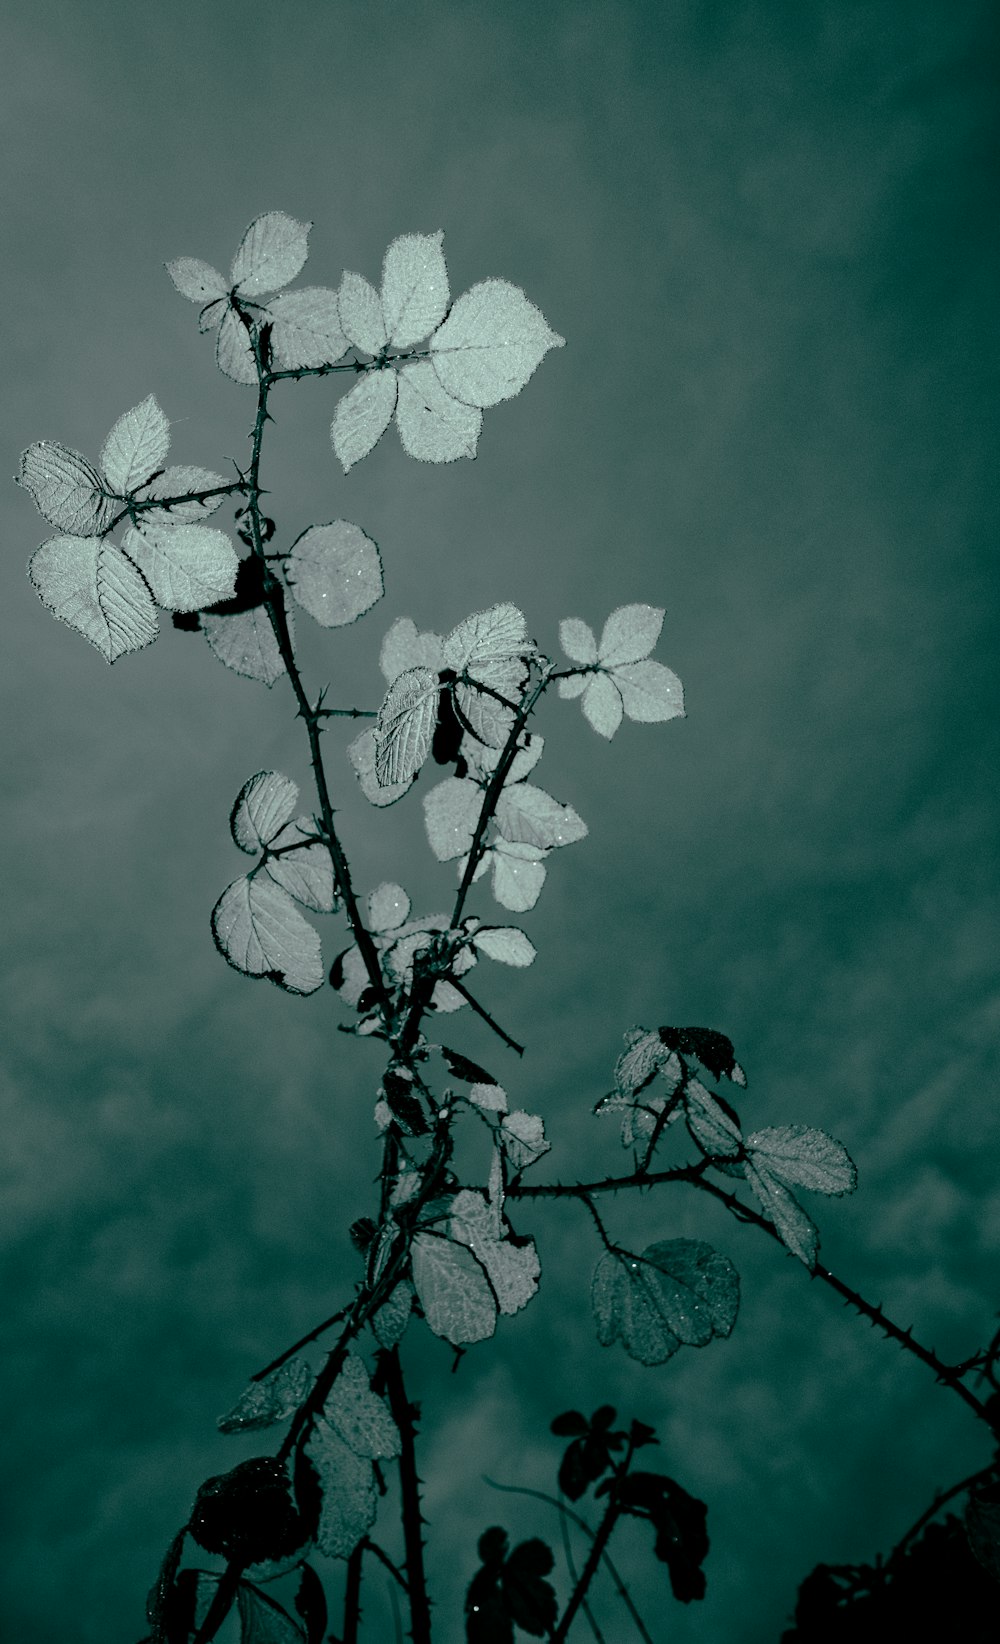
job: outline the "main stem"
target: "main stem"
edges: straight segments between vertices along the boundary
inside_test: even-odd
[[[399,1464],[402,1499],[402,1524],[404,1536],[406,1578],[413,1644],[431,1644],[430,1602],[426,1584],[422,1530],[423,1522],[415,1449],[415,1410],[407,1398],[398,1347],[381,1353],[390,1409],[400,1433],[401,1449]]]

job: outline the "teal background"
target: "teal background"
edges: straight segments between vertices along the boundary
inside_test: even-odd
[[[447,5],[430,0],[35,6],[10,0],[1,34],[5,327],[2,433],[9,474],[29,441],[51,437],[95,458],[114,419],[152,390],[174,424],[171,459],[221,469],[244,455],[253,395],[223,378],[161,264],[185,253],[226,268],[248,220],[270,208],[315,221],[303,283],[335,284],[345,266],[375,278],[394,235],[443,228],[453,293],[493,274],[520,284],[566,341],[515,401],[486,412],[477,461],[431,468],[405,458],[394,431],[345,479],[328,446],[337,379],[283,391],[264,458],[281,540],[340,515],[363,525],[383,551],[387,596],[356,628],[329,635],[298,621],[306,681],[345,704],[378,705],[381,634],[399,614],[439,631],[500,598],[518,602],[540,644],[554,651],[560,616],[591,621],[634,599],[668,608],[658,654],[685,682],[688,718],[596,739],[573,703],[545,703],[538,783],[581,812],[590,838],[554,857],[539,905],[521,920],[540,954],[529,973],[479,966],[479,995],[528,1050],[521,1064],[468,1013],[448,1020],[445,1039],[490,1066],[517,1104],[543,1114],[555,1147],[535,1175],[570,1179],[627,1165],[614,1122],[590,1118],[630,1024],[695,1023],[727,1031],[749,1073],[747,1124],[814,1124],[842,1138],[860,1167],[854,1198],[813,1201],[828,1265],[948,1358],[965,1358],[992,1334],[998,1305],[996,568],[996,44],[992,6],[931,1]],[[40,606],[22,567],[50,530],[11,484],[3,494],[4,851],[2,1330],[5,1501],[0,1626],[23,1644],[110,1644],[142,1637],[144,1595],[199,1482],[263,1446],[214,1431],[252,1371],[345,1300],[356,1272],[345,1226],[371,1205],[377,1051],[340,1036],[334,996],[294,999],[228,970],[211,945],[208,912],[241,865],[226,828],[231,801],[253,771],[275,767],[307,786],[306,744],[285,682],[269,690],[225,672],[200,638],[174,631],[114,668]],[[543,1255],[541,1297],[450,1374],[450,1352],[413,1325],[411,1393],[422,1402],[432,1585],[442,1644],[462,1638],[461,1597],[486,1525],[559,1539],[551,1508],[489,1490],[480,1476],[552,1490],[559,1447],[546,1426],[560,1409],[610,1402],[659,1428],[662,1466],[709,1503],[708,1598],[686,1610],[672,1602],[641,1525],[624,1530],[614,1555],[658,1639],[774,1644],[811,1566],[888,1553],[938,1489],[989,1460],[989,1443],[956,1400],[751,1229],[681,1192],[605,1206],[620,1241],[704,1236],[742,1271],[743,1310],[732,1337],[650,1371],[595,1343],[587,1296],[596,1243],[585,1212],[563,1204],[514,1217]],[[332,729],[326,743],[344,838],[360,888],[399,878],[421,912],[448,905],[455,881],[426,849],[418,790],[387,814],[365,806]],[[372,1569],[368,1636],[392,1636],[384,1580]],[[629,1636],[608,1591],[594,1600],[609,1637]],[[328,960],[344,942],[333,920],[322,923]]]

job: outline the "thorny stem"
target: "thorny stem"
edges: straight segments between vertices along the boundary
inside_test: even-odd
[[[563,1615],[551,1637],[551,1644],[563,1644],[571,1625],[595,1574],[603,1552],[620,1514],[617,1499],[617,1479],[610,1490],[607,1506],[597,1530],[582,1571],[570,1597]]]
[[[901,1559],[907,1547],[934,1518],[945,1504],[959,1494],[996,1479],[998,1467],[995,1462],[967,1477],[936,1496],[931,1504],[921,1515],[896,1545],[885,1561],[884,1568],[888,1569]]]
[[[402,1525],[404,1537],[407,1586],[413,1644],[431,1644],[430,1604],[424,1570],[420,1482],[416,1468],[415,1440],[417,1409],[407,1398],[398,1347],[380,1353],[380,1362],[384,1369],[389,1407],[400,1433],[401,1449],[399,1464],[402,1501]]]
[[[261,1370],[250,1377],[251,1381],[260,1381],[265,1379],[299,1351],[345,1317],[348,1309],[342,1308],[309,1332],[280,1354]]]

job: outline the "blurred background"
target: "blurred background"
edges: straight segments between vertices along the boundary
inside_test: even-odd
[[[436,467],[407,459],[393,430],[345,479],[327,434],[341,380],[310,381],[276,395],[262,469],[283,547],[309,524],[348,517],[381,545],[387,595],[356,627],[331,633],[297,621],[305,681],[341,705],[378,706],[381,635],[399,615],[442,632],[472,611],[511,598],[553,654],[561,616],[600,624],[615,605],[640,600],[667,607],[658,656],[684,680],[688,718],[596,738],[574,703],[546,702],[535,725],[547,743],[534,779],[587,820],[590,837],[554,857],[538,907],[519,919],[539,951],[529,972],[480,964],[477,992],[526,1052],[521,1063],[468,1011],[446,1020],[446,1041],[486,1064],[554,1140],[538,1180],[627,1168],[614,1119],[591,1118],[630,1025],[699,1024],[729,1033],[748,1072],[747,1126],[802,1122],[836,1134],[859,1164],[856,1196],[813,1201],[826,1263],[948,1359],[969,1356],[995,1329],[998,1248],[996,746],[996,39],[988,4],[594,0],[469,5],[438,0],[172,0],[164,7],[9,0],[2,29],[5,340],[2,427],[8,474],[29,441],[55,438],[95,459],[114,419],[153,391],[172,422],[171,461],[223,470],[246,457],[253,393],[225,379],[162,263],[187,253],[226,269],[246,224],[267,209],[315,221],[302,283],[337,284],[345,267],[376,281],[395,235],[443,229],[453,294],[492,274],[517,283],[565,339],[517,399],[486,412],[477,460]],[[201,1479],[271,1444],[215,1432],[251,1373],[348,1298],[357,1269],[345,1227],[371,1206],[378,1048],[337,1033],[344,1012],[330,989],[303,1000],[236,975],[213,949],[208,913],[241,864],[226,819],[247,776],[274,767],[309,789],[307,747],[286,680],[269,689],[224,670],[200,636],[174,631],[114,667],[41,607],[23,565],[51,530],[12,483],[2,493],[7,578],[0,608],[5,707],[2,1361],[6,1495],[0,1624],[23,1644],[132,1642],[144,1634],[144,1595]],[[644,1526],[626,1527],[614,1553],[654,1634],[681,1644],[775,1644],[809,1569],[888,1552],[936,1492],[989,1460],[988,1440],[961,1405],[753,1229],[681,1190],[605,1206],[616,1239],[702,1236],[732,1257],[744,1279],[734,1335],[651,1370],[596,1344],[587,1297],[597,1243],[586,1213],[570,1204],[517,1209],[544,1262],[540,1298],[461,1362],[416,1323],[409,1334],[410,1393],[422,1403],[431,1582],[442,1644],[462,1638],[461,1603],[483,1527],[559,1539],[555,1512],[481,1480],[555,1489],[557,1411],[609,1402],[659,1429],[658,1464],[709,1505],[708,1597],[685,1610],[673,1602]],[[348,721],[325,738],[336,807],[358,888],[399,879],[421,913],[450,907],[456,878],[426,847],[418,786],[390,812],[370,810],[347,763]],[[367,1612],[372,1638],[393,1636],[383,1573],[374,1567]],[[622,1612],[598,1589],[594,1607],[611,1638],[628,1636]],[[327,961],[345,944],[339,920],[320,920]]]

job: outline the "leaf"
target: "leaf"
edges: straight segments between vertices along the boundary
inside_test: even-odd
[[[746,1146],[755,1167],[765,1166],[769,1172],[780,1176],[786,1183],[827,1195],[840,1196],[854,1191],[857,1184],[857,1171],[844,1145],[819,1129],[798,1125],[767,1127],[746,1137]]]
[[[483,1269],[466,1247],[436,1234],[420,1232],[414,1236],[411,1253],[414,1286],[428,1325],[432,1332],[459,1347],[492,1337],[496,1325],[497,1305]]]
[[[456,625],[444,641],[443,652],[445,665],[458,673],[489,663],[534,655],[536,648],[527,635],[526,621],[522,612],[510,602],[504,602],[472,615]]]
[[[306,1626],[307,1644],[323,1644],[327,1628],[328,1614],[325,1593],[321,1580],[311,1565],[302,1564],[300,1576],[300,1584],[294,1599],[295,1607]]]
[[[274,1456],[258,1456],[242,1462],[225,1474],[209,1479],[199,1489],[188,1526],[197,1544],[207,1551],[238,1560],[244,1566],[276,1562],[302,1556],[310,1541],[309,1533],[293,1498],[291,1484],[283,1462]]]
[[[443,230],[432,234],[407,234],[394,239],[385,253],[382,278],[381,305],[388,342],[397,349],[409,348],[426,337],[439,326],[447,311],[450,297],[446,265],[442,250]]]
[[[427,668],[413,668],[400,675],[390,686],[379,713],[374,732],[376,777],[380,785],[391,785],[406,781],[418,772],[430,750],[436,716],[439,686],[437,678]]]
[[[154,476],[147,485],[141,488],[143,498],[157,498],[213,489],[226,483],[223,476],[202,468],[188,465],[175,465],[167,468],[162,474]],[[146,532],[148,522],[153,525],[199,522],[216,511],[226,499],[222,494],[202,501],[185,501],[157,510],[143,510],[141,529]]]
[[[413,1299],[413,1288],[408,1280],[400,1280],[370,1321],[374,1333],[382,1348],[392,1348],[401,1340],[411,1316]]]
[[[401,443],[405,452],[417,460],[440,463],[475,457],[482,423],[482,412],[451,397],[442,387],[431,363],[427,361],[414,361],[399,368],[397,375],[398,389],[396,420]]]
[[[169,447],[169,424],[154,395],[150,395],[117,420],[106,439],[100,458],[100,467],[110,487],[120,494],[128,494],[146,482],[152,473],[163,466]]]
[[[80,454],[56,442],[42,441],[31,445],[22,454],[16,482],[30,493],[42,516],[60,530],[75,538],[97,537],[107,531],[117,509],[113,499],[103,496],[101,476]]]
[[[567,656],[573,661],[582,665],[594,664],[597,660],[598,650],[595,635],[588,624],[579,619],[571,618],[561,620],[559,626],[560,645]]]
[[[536,951],[525,933],[516,927],[482,927],[473,934],[473,946],[496,961],[521,968],[530,965],[536,956]]]
[[[515,1246],[509,1239],[498,1239],[494,1233],[494,1213],[481,1192],[463,1189],[453,1198],[449,1223],[450,1237],[471,1249],[487,1274],[500,1312],[506,1315],[514,1314],[526,1305],[537,1291],[541,1267],[533,1242]]]
[[[251,977],[266,977],[288,992],[306,995],[315,991],[325,983],[319,935],[300,914],[288,893],[264,875],[243,876],[226,888],[212,912],[212,930],[218,949],[234,968]]]
[[[496,805],[494,820],[501,837],[511,842],[531,845],[540,849],[553,848],[581,840],[588,834],[588,828],[572,807],[561,804],[544,791],[524,781],[504,788]]]
[[[497,1135],[513,1171],[519,1172],[534,1163],[552,1146],[545,1138],[543,1121],[539,1116],[530,1114],[523,1110],[516,1110],[503,1116]]]
[[[295,540],[286,563],[286,575],[291,592],[298,603],[324,627],[342,626],[354,622],[380,599],[383,593],[382,567],[377,545],[361,528],[342,518],[328,524],[311,526]]]
[[[519,782],[528,776],[541,757],[545,740],[541,735],[522,732],[519,738],[519,745],[505,779],[505,786]],[[492,776],[500,759],[502,750],[485,746],[466,737],[462,750],[470,766],[485,779]]]
[[[637,603],[619,607],[609,615],[604,625],[598,653],[602,667],[613,668],[632,663],[648,656],[658,640],[664,616],[664,610],[647,604]],[[589,662],[593,658],[578,658]]]
[[[308,254],[308,235],[312,224],[300,222],[282,212],[269,212],[256,217],[246,229],[232,264],[231,283],[245,297],[257,297],[286,285],[300,273]]]
[[[184,612],[201,610],[234,594],[240,561],[228,536],[219,529],[197,524],[144,524],[139,530],[128,529],[122,547],[142,573],[157,603],[165,609]]]
[[[258,1589],[240,1581],[237,1591],[237,1602],[241,1625],[241,1644],[305,1644],[305,1633],[274,1600]]]
[[[321,1416],[316,1419],[305,1451],[318,1471],[322,1496],[322,1505],[317,1535],[318,1546],[329,1557],[347,1558],[375,1522],[377,1503],[372,1461],[357,1455],[342,1440],[330,1422]]]
[[[217,363],[221,371],[233,380],[244,385],[255,385],[257,381],[257,367],[250,333],[233,307],[228,307],[222,317],[218,333],[216,348]]]
[[[28,564],[28,576],[46,607],[58,618],[83,635],[111,663],[126,653],[139,651],[157,638],[158,628],[153,600],[143,576],[115,544],[95,537],[61,536],[49,539],[36,550]]]
[[[565,339],[552,332],[539,310],[528,300],[523,291],[505,280],[493,278],[478,283],[457,299],[445,321],[429,341],[433,364],[444,389],[457,399],[479,407],[489,407],[520,392],[550,348],[563,346]]]
[[[610,740],[620,726],[623,715],[622,699],[612,679],[607,674],[597,674],[588,680],[582,695],[582,711],[594,730],[599,734]]]
[[[423,802],[426,830],[431,849],[438,860],[444,862],[466,854],[470,851],[483,798],[482,790],[472,781],[452,777],[445,779],[424,795]]]
[[[613,681],[621,697],[625,714],[634,721],[642,723],[664,722],[674,717],[684,717],[684,699],[682,682],[670,669],[652,660],[644,660],[616,668],[613,672]]]
[[[472,677],[471,682],[459,681],[454,687],[456,709],[479,743],[484,743],[499,751],[504,747],[513,725],[515,706],[520,700],[527,676],[524,662],[517,658],[504,658],[469,665],[467,671]],[[492,695],[480,689],[478,682],[487,686]]]
[[[436,676],[444,667],[443,643],[439,635],[430,631],[419,633],[412,619],[403,617],[396,620],[386,632],[381,646],[379,666],[390,685],[402,672],[419,667],[429,668]]]
[[[204,305],[228,297],[228,288],[222,274],[200,259],[189,257],[181,257],[165,264],[167,272],[179,293],[194,302]]]
[[[396,373],[391,368],[366,372],[337,404],[330,430],[334,452],[342,464],[345,473],[372,450],[388,426],[396,407],[398,386]]]
[[[498,840],[491,849],[493,895],[498,903],[511,911],[520,912],[528,911],[535,905],[544,883],[547,871],[543,859],[544,853],[529,845]]]
[[[324,1415],[342,1440],[356,1455],[370,1459],[393,1459],[400,1454],[400,1436],[396,1423],[383,1399],[372,1391],[368,1374],[363,1362],[356,1354],[349,1351],[342,1369],[335,1381],[324,1407]]]
[[[266,862],[266,871],[270,878],[306,907],[319,912],[331,912],[337,904],[332,861],[327,846],[313,838],[298,849],[289,849],[298,839],[307,839],[314,834],[312,819],[302,815],[291,822],[270,841],[272,851],[282,850],[282,855],[269,855]]]
[[[517,1545],[507,1560],[501,1578],[501,1588],[509,1611],[517,1626],[535,1637],[551,1636],[557,1620],[558,1606],[556,1595],[550,1583],[543,1578],[553,1569],[554,1560],[550,1548],[537,1537]]]
[[[580,673],[567,677],[559,678],[557,688],[559,698],[565,700],[578,698],[582,696],[591,680],[591,674]]]
[[[242,676],[260,680],[270,687],[286,670],[266,609],[260,605],[234,615],[203,614],[201,625],[211,650],[226,666]],[[286,607],[286,619],[291,619],[291,610]]]
[[[771,1171],[767,1165],[750,1156],[742,1163],[745,1177],[761,1205],[765,1215],[771,1220],[779,1236],[788,1249],[804,1263],[810,1271],[814,1270],[819,1246],[818,1230],[812,1220],[794,1197],[779,1175]]]
[[[307,1362],[300,1356],[285,1362],[264,1379],[250,1382],[232,1410],[216,1420],[219,1431],[227,1434],[265,1428],[285,1419],[294,1412],[305,1397],[313,1382],[313,1374]]]
[[[360,733],[347,747],[348,757],[357,775],[363,793],[370,803],[380,807],[386,807],[397,802],[409,791],[415,776],[406,781],[382,787],[378,781],[375,768],[376,754],[374,732],[369,729]]]
[[[648,1366],[665,1362],[685,1343],[702,1346],[714,1335],[729,1335],[740,1301],[738,1275],[730,1262],[702,1241],[680,1239],[651,1244],[640,1259],[626,1252],[606,1251],[594,1269],[591,1297],[599,1341],[606,1346],[620,1339],[630,1357]]]
[[[715,1097],[695,1078],[685,1085],[684,1100],[688,1125],[694,1138],[708,1155],[732,1158],[740,1154],[742,1143],[740,1128],[726,1112]]]
[[[681,1075],[680,1063],[656,1032],[648,1032],[640,1028],[629,1029],[625,1036],[628,1048],[618,1059],[614,1072],[616,1085],[624,1094],[633,1095],[672,1060],[674,1064],[670,1083],[673,1090]]]
[[[505,1090],[495,1083],[475,1082],[466,1094],[469,1101],[484,1110],[505,1114],[507,1110],[507,1096]]]
[[[231,834],[237,847],[248,854],[257,854],[277,835],[293,815],[298,799],[299,789],[292,780],[274,771],[257,772],[244,783],[233,806],[230,817]]]
[[[394,882],[384,882],[368,894],[369,925],[373,932],[394,931],[404,924],[409,914],[411,902],[403,887]]]
[[[344,270],[338,295],[341,326],[350,343],[360,350],[374,356],[379,354],[388,341],[381,298],[369,281],[359,274]]]
[[[324,287],[309,287],[273,296],[268,305],[271,327],[272,370],[314,368],[341,360],[349,345],[341,327],[337,291]]]

